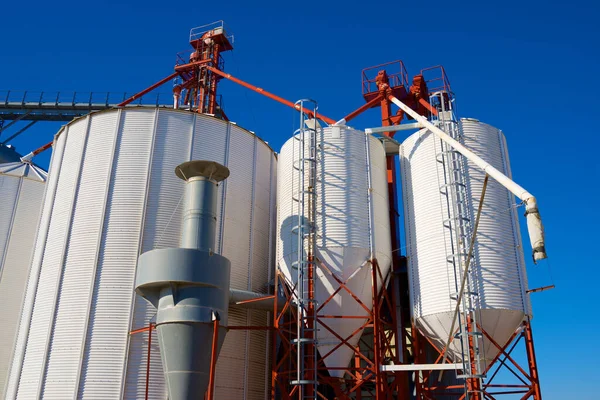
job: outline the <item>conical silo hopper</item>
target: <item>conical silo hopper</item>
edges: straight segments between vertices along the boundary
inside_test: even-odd
[[[385,152],[382,144],[375,137],[347,127],[340,126],[319,129],[317,133],[316,190],[316,257],[319,262],[316,270],[315,297],[318,307],[323,307],[317,314],[333,317],[318,319],[328,327],[318,324],[317,335],[318,350],[327,368],[347,368],[355,352],[345,344],[335,349],[341,342],[331,331],[348,341],[351,346],[356,346],[359,340],[368,315],[361,303],[372,310],[371,256],[376,259],[384,276],[389,270],[391,263],[391,246],[386,175]],[[278,264],[292,288],[297,278],[294,262],[297,258],[298,243],[294,228],[298,220],[298,174],[294,166],[298,164],[300,141],[292,138],[283,145],[280,154],[278,168],[278,237],[277,256]],[[330,369],[330,375],[343,377],[343,369]],[[341,290],[338,280],[347,287]]]

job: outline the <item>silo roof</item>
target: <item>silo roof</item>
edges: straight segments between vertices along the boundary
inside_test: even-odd
[[[20,162],[15,162],[0,164],[0,175],[6,175],[10,176],[21,177],[41,182],[45,182],[47,178],[47,172],[40,168],[30,163],[26,162],[22,162],[18,161]]]

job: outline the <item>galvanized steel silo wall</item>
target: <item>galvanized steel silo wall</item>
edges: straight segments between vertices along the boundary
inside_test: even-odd
[[[10,362],[14,351],[16,335],[20,317],[30,264],[44,193],[46,174],[43,170],[31,164],[19,162],[0,164],[0,322],[0,396],[4,393]]]
[[[372,282],[369,262],[372,249],[384,277],[390,269],[392,251],[389,218],[385,151],[381,142],[373,136],[345,126],[332,126],[317,130],[316,201],[317,257],[367,306],[372,305]],[[293,263],[297,260],[298,243],[295,227],[298,223],[298,190],[301,141],[291,137],[282,147],[279,160],[277,247],[277,261],[289,282],[295,282],[297,273]],[[326,315],[361,317],[368,315],[358,302],[345,290],[337,290],[341,285],[328,274],[318,267],[315,294],[317,304],[323,305],[328,298],[333,297],[323,308],[322,313]],[[353,355],[352,349],[347,346],[338,346],[340,340],[321,325],[318,334],[318,349],[322,356],[339,347],[323,360],[328,367],[347,367]],[[346,339],[366,321],[360,318],[330,318],[322,320],[340,336]],[[360,338],[360,332],[349,339],[351,346],[356,346]],[[344,370],[330,370],[331,374],[343,376]],[[308,154],[308,139],[304,145]]]
[[[444,226],[447,222],[442,186],[444,182],[444,171],[439,159],[442,149],[439,140],[430,132],[424,129],[404,140],[401,149],[401,170],[412,310],[417,326],[436,343],[443,347],[450,333],[455,302],[450,296],[458,291],[452,265],[448,260],[452,253],[448,248],[450,242],[449,231]],[[478,231],[472,267],[475,272],[477,297],[481,311],[478,321],[490,336],[503,346],[526,315],[531,315],[528,297],[526,293],[527,282],[514,196],[491,178],[488,185]],[[462,119],[459,126],[464,145],[510,177],[510,170],[504,135],[500,130],[475,120]],[[485,173],[469,160],[463,168],[471,219],[475,216],[481,193]],[[490,341],[484,339],[483,359],[489,361],[498,353]],[[451,354],[460,359],[459,340],[450,349]]]
[[[25,304],[25,314],[20,327],[18,353],[11,371],[8,397],[21,399],[54,398],[138,399],[145,397],[148,333],[129,335],[129,331],[146,326],[156,313],[152,306],[132,292],[138,254],[156,248],[179,247],[183,182],[174,176],[174,168],[182,162],[194,159],[214,160],[229,167],[232,175],[219,189],[216,251],[232,260],[232,288],[265,292],[272,265],[273,247],[270,241],[275,215],[276,159],[272,150],[253,134],[231,123],[195,113],[162,109],[137,108],[100,112],[74,121],[61,130],[55,140],[48,189]],[[265,333],[260,331],[231,331],[226,338],[217,367],[216,394],[218,398],[263,399],[267,396],[268,347]],[[153,334],[150,358],[149,399],[165,399],[165,392],[158,342]],[[267,316],[257,311],[232,311],[229,319],[230,325],[267,324]]]

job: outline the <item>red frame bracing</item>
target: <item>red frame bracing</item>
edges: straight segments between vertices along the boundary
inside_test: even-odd
[[[471,399],[480,400],[493,400],[502,395],[519,395],[521,400],[531,399],[536,400],[542,399],[536,358],[530,321],[526,318],[505,345],[501,346],[479,325],[478,329],[489,342],[498,350],[498,354],[488,365],[484,373],[488,376],[480,387],[474,387],[467,383]],[[422,371],[420,375],[416,375],[415,388],[417,399],[428,400],[435,399],[439,396],[449,400],[454,399],[461,400],[465,398],[465,384],[443,384],[438,381],[439,371]],[[433,364],[441,364],[445,348],[439,347],[419,332],[413,324],[412,333],[412,347],[415,363],[420,364],[429,362],[425,347],[434,349],[436,358]],[[527,359],[527,370],[520,365],[514,358],[513,353],[519,344],[523,345]],[[498,382],[499,374],[503,370],[508,373],[503,374],[512,377],[511,383]],[[446,358],[446,362],[453,362]]]
[[[373,309],[369,308],[322,262],[315,262],[315,267],[330,275],[340,286],[322,303],[316,307],[314,320],[319,324],[319,328],[326,330],[339,340],[339,344],[317,361],[317,370],[319,385],[317,396],[324,399],[335,397],[340,400],[353,399],[392,399],[394,394],[402,393],[405,387],[401,383],[401,372],[388,375],[381,373],[379,369],[385,358],[395,363],[399,363],[399,344],[396,332],[395,306],[393,295],[394,285],[391,272],[384,276],[376,259],[370,261],[371,270]],[[284,306],[275,304],[272,337],[272,399],[280,398],[286,400],[299,399],[298,387],[289,384],[296,376],[296,347],[292,344],[296,336],[296,322],[295,309],[292,305],[294,287],[289,285],[281,271],[277,271],[275,281],[276,289],[283,293],[286,300]],[[367,315],[326,315],[319,313],[340,291],[345,291],[366,311]],[[348,366],[325,367],[324,360],[343,345],[349,347],[354,353],[354,365]],[[332,319],[357,319],[365,319],[364,323],[347,337],[341,337],[326,322]],[[349,341],[364,330],[372,331],[374,339],[371,343],[361,339],[359,346],[352,346]],[[331,378],[328,370],[342,370],[346,372],[344,379]],[[305,369],[309,371],[314,367],[308,364]],[[379,290],[375,290],[378,286],[382,286]]]

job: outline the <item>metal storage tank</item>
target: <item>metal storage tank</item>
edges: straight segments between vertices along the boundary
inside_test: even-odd
[[[372,247],[383,274],[389,270],[391,262],[391,241],[389,219],[385,150],[381,142],[372,136],[344,126],[321,128],[317,133],[317,178],[316,199],[317,257],[327,265],[360,299],[366,306],[372,306],[371,271],[369,262]],[[300,142],[292,137],[282,147],[279,158],[278,185],[277,262],[288,280],[293,283],[297,279],[295,270],[292,264],[297,258],[297,236],[291,230],[297,224],[298,202],[293,200],[297,193],[298,177],[293,165],[299,161]],[[345,290],[341,290],[321,311],[325,315],[367,316],[366,312]],[[340,285],[330,276],[317,267],[316,300],[321,306]],[[346,338],[367,320],[353,318],[349,319],[328,319],[327,324],[342,337]],[[323,360],[328,367],[339,367],[348,365],[353,355],[353,351],[344,345]],[[321,326],[318,332],[318,349],[322,357],[341,342]],[[355,347],[360,338],[360,333],[348,341]],[[370,218],[373,218],[373,233],[370,235]],[[332,371],[336,376],[343,376],[344,371]]]
[[[7,399],[64,399],[68,398],[99,399],[141,399],[145,394],[148,333],[129,335],[131,331],[148,325],[156,312],[149,302],[134,294],[135,268],[139,254],[155,248],[178,247],[182,222],[181,205],[184,183],[172,175],[176,166],[192,159],[212,160],[227,166],[232,175],[219,189],[216,250],[231,260],[231,287],[265,293],[271,273],[274,250],[271,240],[275,220],[276,158],[270,147],[251,132],[230,123],[207,115],[177,110],[137,107],[98,112],[75,120],[61,129],[55,138],[47,191],[18,338],[17,350],[11,371]],[[268,392],[268,345],[266,332],[233,330],[227,336],[217,364],[216,399],[265,399]],[[166,394],[157,338],[153,332],[148,398],[165,400]],[[231,309],[229,325],[266,325],[269,321],[265,312]]]
[[[443,166],[437,161],[442,151],[440,140],[424,128],[406,139],[401,145],[401,170],[412,312],[415,321],[420,330],[442,348],[447,341],[456,303],[450,296],[458,292],[452,264],[448,262],[449,231],[444,227],[444,203],[441,188],[444,178]],[[474,257],[471,263],[479,310],[478,321],[486,332],[500,345],[504,345],[526,315],[531,315],[527,289],[527,282],[514,196],[494,180],[489,179],[476,238]],[[491,126],[472,119],[462,119],[459,124],[459,130],[463,144],[506,175],[511,176],[505,138],[501,131]],[[485,173],[470,161],[465,162],[463,176],[466,188],[470,217],[474,220],[482,190]],[[498,352],[495,346],[484,337],[482,360],[487,365]],[[461,358],[460,341],[455,339],[448,350],[457,360]]]
[[[20,317],[27,280],[44,193],[45,184],[47,175],[45,171],[30,163],[12,162],[0,165],[0,305],[0,388],[0,394],[4,393],[9,368],[14,349],[17,329]]]

